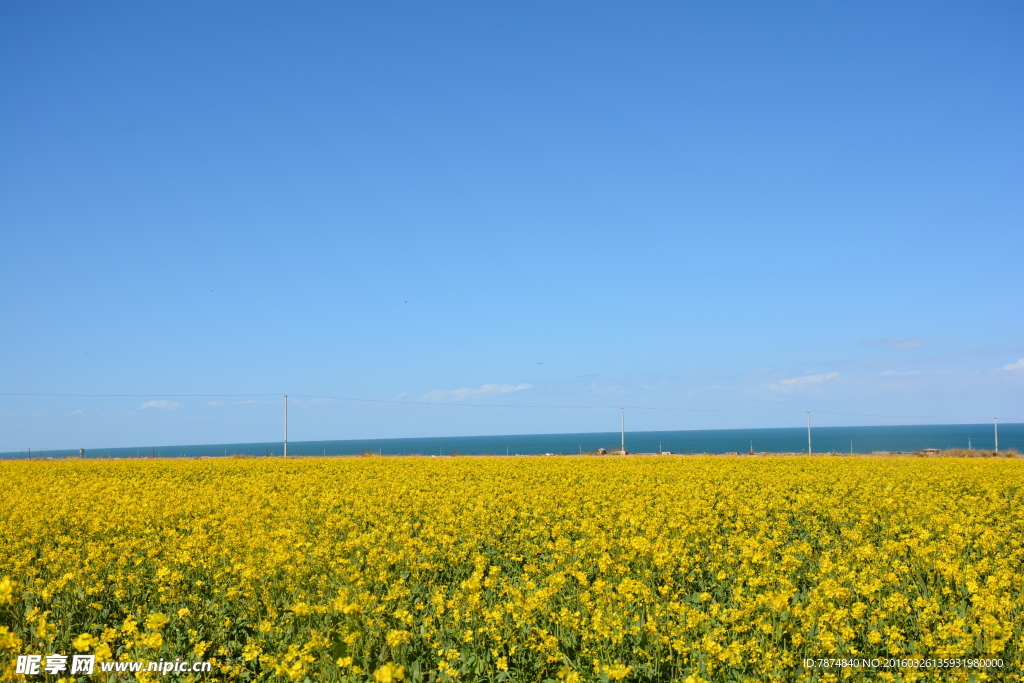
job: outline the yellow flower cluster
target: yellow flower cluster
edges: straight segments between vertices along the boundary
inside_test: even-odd
[[[100,660],[206,659],[215,665],[209,674],[185,674],[181,680],[418,682],[479,681],[805,681],[1024,680],[1020,640],[1024,626],[1024,462],[1017,460],[648,457],[644,458],[478,458],[244,459],[0,462],[0,679],[16,679],[16,655],[91,652]],[[803,665],[807,658],[999,658],[1001,668],[816,668]]]

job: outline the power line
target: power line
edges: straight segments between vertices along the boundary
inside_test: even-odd
[[[140,397],[144,398],[161,397],[242,397],[265,396],[281,396],[281,393],[232,394],[83,394],[61,393],[0,393],[0,396],[37,396],[60,397]]]
[[[699,412],[738,412],[761,413],[788,413],[801,411],[783,410],[728,410],[706,409],[673,408],[609,405],[543,405],[460,403],[433,401],[416,401],[392,399],[374,399],[290,394],[292,396],[325,400],[404,404],[415,405],[433,405],[467,407],[486,407],[532,409],[618,409],[623,407],[632,409],[647,410],[657,410]]]
[[[293,397],[325,400],[416,405],[521,409],[554,409],[599,410],[625,408],[640,410],[704,413],[786,414],[799,414],[807,411],[795,409],[772,410],[710,409],[640,406],[603,405],[497,404],[402,400],[291,394]],[[206,393],[188,394],[83,394],[61,393],[12,393],[0,392],[0,396],[23,397],[116,397],[150,398],[227,397],[282,397],[283,393],[211,394]],[[815,414],[904,419],[947,419],[991,420],[991,416],[934,416],[870,414],[815,410]],[[1005,416],[1001,419],[1024,421],[1024,418]]]
[[[614,409],[622,407],[617,405],[539,405],[462,403],[433,401],[417,401],[393,399],[379,399],[310,395],[288,394],[295,397],[326,400],[437,406],[511,408],[540,409]],[[0,392],[0,396],[26,397],[112,397],[158,398],[177,397],[264,397],[268,396],[281,397],[284,393],[222,394],[90,394],[54,393],[6,393]],[[792,413],[801,411],[783,410],[735,410],[668,408],[633,406],[625,406],[632,409],[702,412]]]
[[[583,406],[571,405],[544,405],[459,403],[426,401],[413,401],[393,399],[374,399],[290,394],[297,397],[328,400],[407,404],[416,405],[439,405],[465,407],[532,408],[556,409],[612,409],[625,407],[634,410],[647,410],[689,412],[787,414],[802,413],[807,411],[794,409],[782,410],[705,409],[669,407],[598,405]],[[811,412],[819,414],[910,419],[969,419],[990,420],[991,416],[920,416],[869,414],[852,413],[816,410]],[[1005,417],[1001,419],[1020,419],[1024,422],[1024,418]]]
[[[825,411],[811,411],[817,414],[839,415],[848,416],[873,417],[913,419],[966,419],[989,420],[993,418],[986,416],[919,416],[897,415],[867,414],[852,413]],[[1019,420],[1024,421],[1024,418],[1005,417],[1002,419]]]

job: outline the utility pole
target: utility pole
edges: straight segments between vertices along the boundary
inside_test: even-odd
[[[287,457],[288,453],[288,395],[284,395],[284,444],[283,442],[284,450],[284,457]]]
[[[994,418],[994,425],[995,447],[995,451],[997,454],[999,450],[998,435],[998,418]]]
[[[620,407],[621,415],[621,451],[624,456],[626,453],[624,443],[624,407]]]
[[[808,443],[808,455],[812,455],[811,427],[811,419],[810,415],[811,415],[810,411],[807,411],[807,421]]]

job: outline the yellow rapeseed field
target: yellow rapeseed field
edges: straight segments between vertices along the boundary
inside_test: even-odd
[[[14,667],[17,654],[89,653],[101,660],[206,660],[214,664],[210,674],[138,675],[140,680],[341,681],[641,681],[1022,680],[1021,632],[1024,615],[1024,461],[854,458],[354,458],[0,462],[0,678],[21,680]],[[998,667],[910,668],[912,658],[1002,660]],[[879,658],[880,668],[823,668],[804,660]],[[96,674],[80,681],[125,680],[125,674]]]

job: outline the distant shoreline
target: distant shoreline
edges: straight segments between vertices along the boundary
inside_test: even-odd
[[[300,456],[353,455],[376,453],[399,455],[497,455],[563,453],[568,455],[595,452],[603,448],[609,453],[621,451],[622,433],[614,432],[522,434],[313,440],[307,439],[289,440],[287,454]],[[953,450],[958,449],[995,450],[996,444],[993,424],[967,424],[855,426],[825,426],[812,428],[811,452],[851,454],[915,453],[925,449]],[[808,449],[808,433],[805,427],[647,431],[625,431],[625,450],[638,453],[735,454],[761,453],[784,454],[805,454]],[[31,442],[37,440],[42,445],[51,440],[44,435],[29,440],[24,447],[0,453],[0,460],[23,458],[28,456],[62,458],[72,456],[130,458],[153,456],[166,458],[243,455],[260,457],[279,456],[285,451],[283,441],[237,442],[120,446],[102,446],[79,448],[38,448]],[[1024,452],[1024,423],[1000,423],[998,445],[1000,451],[1013,449]]]
[[[164,460],[169,461],[196,460],[272,460],[291,459],[300,460],[323,459],[427,459],[460,460],[487,458],[580,458],[587,459],[602,458],[613,459],[636,458],[879,458],[962,459],[1012,460],[1023,457],[1013,449],[998,452],[983,450],[949,449],[951,450],[928,453],[917,451],[880,451],[868,453],[823,453],[777,452],[677,453],[656,453],[613,452],[602,454],[594,452],[529,454],[456,454],[436,455],[420,453],[410,454],[371,453],[364,454],[262,455],[239,454],[195,456],[98,456],[94,457],[66,456],[61,457],[43,456],[4,457],[0,462],[19,461],[44,462],[71,461],[95,462]]]

